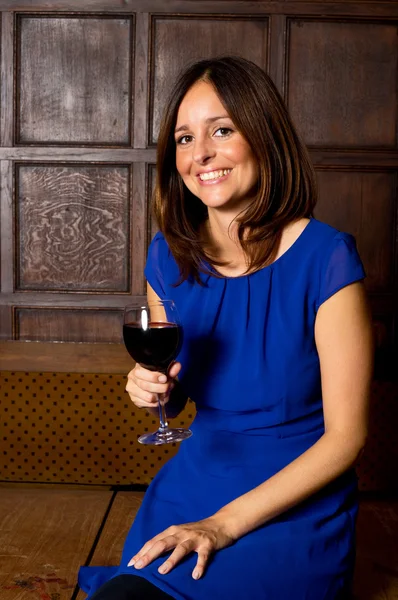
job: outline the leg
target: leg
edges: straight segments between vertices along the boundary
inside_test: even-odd
[[[105,583],[99,590],[97,590],[91,598],[91,600],[173,600],[173,598],[143,578],[133,575],[119,575]]]

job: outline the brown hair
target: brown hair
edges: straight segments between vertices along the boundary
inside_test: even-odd
[[[196,62],[182,73],[175,84],[161,122],[157,153],[157,177],[154,201],[154,212],[159,226],[180,269],[180,283],[192,275],[199,282],[199,272],[209,272],[206,263],[225,264],[211,259],[206,253],[200,238],[200,226],[207,218],[207,207],[186,188],[176,168],[176,145],[174,134],[179,107],[188,90],[198,81],[207,81],[212,85],[235,125],[249,144],[259,166],[258,190],[255,199],[246,210],[237,217],[239,240],[248,259],[248,272],[257,270],[271,263],[275,255],[283,228],[290,222],[303,217],[311,217],[317,196],[314,170],[307,150],[296,131],[281,96],[269,76],[260,68],[250,61],[237,57],[223,57]]]

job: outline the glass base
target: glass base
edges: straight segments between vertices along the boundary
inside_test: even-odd
[[[192,431],[188,429],[178,428],[168,428],[164,430],[159,430],[153,433],[149,433],[142,435],[138,438],[138,442],[142,444],[151,445],[159,445],[176,442],[180,442],[191,437]]]

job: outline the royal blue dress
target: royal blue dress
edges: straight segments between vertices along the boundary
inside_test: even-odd
[[[156,572],[165,557],[156,560],[144,569],[138,570],[126,565],[148,540],[170,526],[199,520],[212,515],[223,506],[267,480],[312,446],[324,433],[320,369],[314,336],[314,325],[319,306],[340,289],[366,276],[356,249],[354,238],[312,218],[295,243],[274,263],[252,274],[233,278],[202,275],[203,287],[189,279],[175,288],[180,273],[162,234],[158,233],[151,243],[145,273],[148,281],[159,297],[175,299],[184,330],[184,344],[178,359],[183,366],[179,379],[187,394],[196,404],[197,414],[192,425],[193,436],[180,444],[179,452],[159,472],[149,487],[127,538],[120,566],[116,570],[92,567],[82,569],[79,582],[84,591],[92,592],[111,575],[131,573],[145,578],[178,600],[248,599],[269,600],[337,600],[349,586],[353,571],[355,523],[357,511],[356,474],[352,469],[305,502],[238,540],[235,544],[214,554],[204,576],[197,581],[191,577],[198,555],[192,554],[165,576]]]

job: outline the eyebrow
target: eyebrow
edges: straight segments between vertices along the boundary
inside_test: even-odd
[[[230,117],[228,114],[224,114],[226,115],[223,115],[207,118],[205,121],[206,124],[210,124],[218,120],[225,119],[225,118],[230,119]],[[190,128],[186,125],[183,125],[175,129],[175,133],[182,131],[185,131],[189,129]]]

